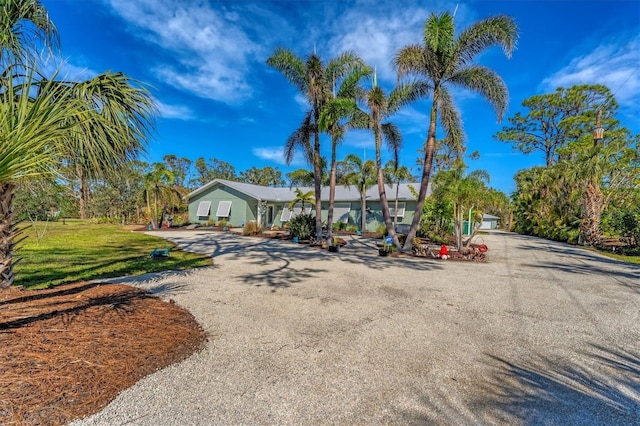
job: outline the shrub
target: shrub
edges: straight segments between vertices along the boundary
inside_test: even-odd
[[[376,229],[376,233],[378,237],[385,237],[387,234],[387,229],[385,223],[378,225]]]
[[[311,214],[305,214],[303,213],[289,220],[287,223],[289,231],[293,236],[297,237],[301,240],[306,240],[315,237],[315,217]]]
[[[255,221],[250,221],[244,225],[242,234],[246,236],[251,235],[257,235],[262,233],[262,226],[260,225]]]

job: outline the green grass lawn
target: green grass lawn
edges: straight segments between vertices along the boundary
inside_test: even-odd
[[[93,224],[88,221],[66,220],[65,225],[61,222],[49,222],[46,231],[40,241],[36,238],[36,230],[42,234],[45,224],[40,222],[35,227],[27,226],[23,233],[27,238],[18,244],[16,256],[20,260],[14,269],[16,276],[15,284],[31,289],[47,288],[59,285],[81,281],[170,270],[180,270],[211,265],[213,260],[206,256],[181,251],[165,240],[138,232],[132,232],[129,228],[116,225]],[[166,246],[171,248],[171,257],[164,259],[153,259],[148,256],[156,248],[162,248]]]

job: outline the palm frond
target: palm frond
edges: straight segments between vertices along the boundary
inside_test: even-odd
[[[75,122],[70,122],[68,118],[77,116],[81,108],[81,103],[75,99],[62,102],[56,100],[66,97],[63,88],[50,82],[44,84],[44,90],[36,96],[31,96],[35,81],[34,70],[29,70],[17,81],[13,78],[6,78],[6,86],[0,96],[0,182],[14,181],[21,177],[51,172],[60,152],[63,138],[74,130]]]
[[[313,111],[309,110],[305,115],[300,127],[290,135],[285,144],[284,151],[285,161],[288,166],[291,163],[295,154],[298,149],[302,149],[304,157],[309,164],[313,164],[313,151],[311,143],[311,137],[313,133],[312,118]]]
[[[429,47],[434,52],[440,55],[444,55],[448,56],[453,51],[455,31],[453,17],[449,12],[445,12],[439,15],[432,13],[425,23],[423,37],[424,45]]]
[[[456,56],[459,57],[462,64],[466,64],[473,60],[476,56],[491,46],[498,45],[502,47],[506,56],[510,59],[513,49],[515,49],[518,35],[518,29],[514,19],[505,15],[497,15],[475,23],[463,31],[458,37],[456,45]]]
[[[464,150],[464,141],[465,137],[464,133],[462,120],[459,112],[448,90],[441,86],[438,92],[438,104],[440,117],[440,123],[445,131],[446,137],[443,143],[447,144],[457,152],[461,154]]]
[[[398,110],[407,105],[429,95],[432,90],[432,86],[427,81],[419,80],[409,82],[401,83],[391,91],[388,97],[388,115],[392,115],[398,111]]]
[[[347,51],[342,53],[329,61],[326,66],[325,70],[326,80],[328,84],[339,81],[358,68],[365,68],[367,67],[363,60],[355,53],[351,51]]]
[[[28,63],[36,59],[43,45],[49,52],[58,48],[60,44],[58,32],[47,11],[39,0],[2,0],[0,4],[0,46],[1,52],[0,63],[7,64],[12,62],[21,63]]]
[[[402,137],[401,133],[399,129],[394,123],[389,122],[381,124],[381,128],[384,140],[388,148],[392,152],[394,164],[398,164],[399,158],[399,152],[402,146]]]
[[[447,79],[452,83],[462,86],[471,91],[479,94],[488,102],[492,105],[499,121],[501,121],[503,115],[507,108],[508,100],[508,91],[505,82],[495,71],[483,66],[476,65],[460,70]]]
[[[275,50],[273,55],[269,57],[266,63],[270,66],[281,72],[286,79],[298,89],[301,93],[305,93],[307,90],[307,84],[305,62],[298,56],[288,49],[280,47]]]

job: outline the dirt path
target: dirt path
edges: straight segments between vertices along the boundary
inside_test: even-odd
[[[170,298],[190,310],[212,337],[206,349],[185,361],[150,376],[123,393],[102,412],[77,424],[116,424],[157,425],[180,424],[540,424],[592,423],[597,424],[630,424],[640,420],[640,269],[574,247],[511,234],[498,233],[483,237],[490,250],[487,264],[378,257],[372,240],[354,239],[336,255],[301,248],[291,243],[210,233],[162,232],[163,236],[191,250],[213,255],[216,266],[187,273],[127,281]]]

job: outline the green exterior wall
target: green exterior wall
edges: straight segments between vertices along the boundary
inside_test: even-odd
[[[255,220],[255,215],[251,210],[251,202],[256,206],[256,201],[248,197],[244,194],[224,185],[218,185],[210,190],[197,195],[189,200],[189,219],[190,223],[205,224],[210,221],[214,221],[217,223],[222,219],[215,216],[220,201],[231,201],[232,204],[229,218],[224,218],[229,225],[238,226],[250,220]],[[201,201],[210,201],[211,205],[208,217],[199,217],[196,215],[198,206]]]
[[[221,218],[215,216],[220,201],[232,201],[230,216],[227,220],[227,224],[238,227],[248,222],[257,220],[258,200],[223,184],[218,184],[208,190],[198,194],[189,200],[189,222],[203,225],[211,221],[219,222]],[[384,223],[381,208],[379,201],[367,201],[367,207],[370,211],[367,215],[367,231],[375,232],[380,225]],[[359,200],[350,202],[351,207],[347,224],[359,227],[360,223],[361,205]],[[398,224],[411,224],[416,204],[416,200],[401,200],[405,205],[405,214],[403,218],[398,218]],[[265,204],[274,206],[274,219],[272,225],[282,228],[281,215],[284,208],[288,206],[288,202],[267,202]],[[211,205],[208,217],[196,217],[198,206],[201,201],[210,201]],[[322,220],[326,223],[328,212],[328,202],[322,202]],[[389,200],[389,207],[393,208],[395,200]],[[266,218],[263,217],[262,223],[264,227]],[[343,201],[337,201],[338,204],[347,203]],[[312,205],[312,212],[315,213],[315,207]]]

